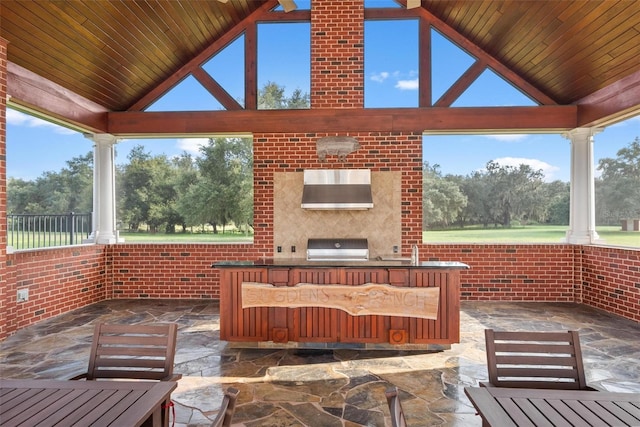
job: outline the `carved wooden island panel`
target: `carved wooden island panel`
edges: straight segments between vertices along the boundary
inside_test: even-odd
[[[404,261],[343,262],[332,264],[299,260],[228,261],[216,263],[212,266],[221,270],[220,309],[220,337],[235,346],[262,347],[417,349],[438,350],[449,348],[451,344],[459,342],[460,314],[460,270],[468,268],[465,264],[454,262],[424,262],[414,265]],[[408,305],[426,301],[434,312],[407,316]],[[247,307],[243,305],[243,291],[254,293],[245,295]],[[357,307],[346,306],[351,300]],[[355,315],[360,310],[369,314]],[[254,295],[250,302],[246,295]],[[377,298],[373,302],[366,298]],[[345,309],[336,308],[342,304]]]

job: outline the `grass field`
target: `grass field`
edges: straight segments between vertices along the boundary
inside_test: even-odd
[[[253,236],[239,233],[199,233],[189,234],[177,233],[173,234],[157,233],[153,234],[147,233],[132,233],[120,232],[120,237],[124,239],[126,243],[249,243],[253,242]]]
[[[533,226],[506,228],[475,228],[471,227],[463,229],[424,231],[423,236],[423,243],[430,243],[559,243],[564,242],[567,226]],[[135,233],[120,232],[120,236],[128,243],[253,243],[253,236],[239,233],[203,233],[185,234],[181,233],[171,234],[160,233],[152,234],[139,232]],[[622,232],[619,226],[596,227],[603,244],[633,247],[640,247],[640,232]],[[27,245],[23,247],[19,241],[13,241],[14,250],[28,249]],[[41,246],[29,246],[32,247],[45,247],[54,245],[44,243],[45,239],[43,234]],[[31,236],[32,242],[36,240]]]
[[[560,243],[564,241],[568,226],[541,226],[533,225],[524,227],[515,227],[507,229],[501,228],[473,228],[427,231],[423,232],[423,243]],[[604,244],[640,247],[640,232],[622,232],[619,226],[604,226],[595,228]]]

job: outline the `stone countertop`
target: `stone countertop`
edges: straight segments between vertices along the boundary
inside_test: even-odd
[[[407,268],[430,269],[469,269],[469,265],[455,261],[421,261],[416,265],[412,264],[411,261],[405,258],[376,258],[366,261],[309,261],[304,258],[262,258],[255,260],[223,260],[214,262],[211,266],[213,268],[236,268],[240,267],[245,268],[271,267],[298,268],[371,268]]]

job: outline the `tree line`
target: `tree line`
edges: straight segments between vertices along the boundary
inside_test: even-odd
[[[511,227],[513,223],[532,224],[568,225],[570,209],[570,184],[562,181],[545,182],[543,172],[525,164],[514,166],[501,165],[490,160],[482,171],[474,171],[467,175],[442,175],[439,164],[431,165],[427,162],[423,164],[423,229],[463,227],[473,225],[500,227]],[[602,158],[596,166],[601,175],[595,180],[596,221],[597,225],[620,225],[620,219],[640,218],[640,141],[637,136],[634,141],[618,151],[616,158]]]
[[[221,227],[232,223],[243,231],[250,231],[253,225],[253,171],[252,140],[244,138],[211,138],[200,149],[200,156],[195,157],[185,152],[173,159],[164,154],[152,156],[142,145],[136,145],[127,156],[129,162],[116,168],[116,178],[117,219],[130,231],[138,231],[143,226],[151,232],[163,231],[170,234],[179,231],[186,232],[189,227],[211,226],[214,233]],[[91,212],[93,204],[93,155],[90,151],[86,155],[73,158],[60,172],[47,172],[33,181],[12,178],[8,179],[7,200],[9,213],[28,213],[35,214],[77,212]]]

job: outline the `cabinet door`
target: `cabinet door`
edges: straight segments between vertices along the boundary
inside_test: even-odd
[[[451,344],[459,342],[459,323],[460,313],[459,290],[459,272],[455,270],[426,270],[412,269],[410,275],[410,286],[425,287],[440,287],[440,292],[437,320],[410,318],[409,340],[413,343]]]
[[[289,329],[293,334],[292,340],[302,342],[338,342],[338,309],[315,307],[305,307],[303,308],[293,308],[289,309]],[[328,284],[338,284],[338,274],[336,269],[332,268],[323,268],[321,269],[292,269],[291,274],[291,285],[293,286],[299,283]]]
[[[388,334],[389,316],[371,315],[365,315],[353,316],[339,309],[340,341],[344,342],[373,343],[388,343],[389,339]],[[373,270],[363,269],[344,269],[341,284],[356,286],[371,283],[388,283],[388,272],[384,269],[377,269]]]
[[[237,269],[221,269],[220,292],[220,339],[230,341],[265,341],[268,337],[268,315],[269,311],[268,307],[242,308],[241,294],[241,286],[243,281],[260,282],[265,283],[268,278],[267,269],[256,269],[238,270]]]

